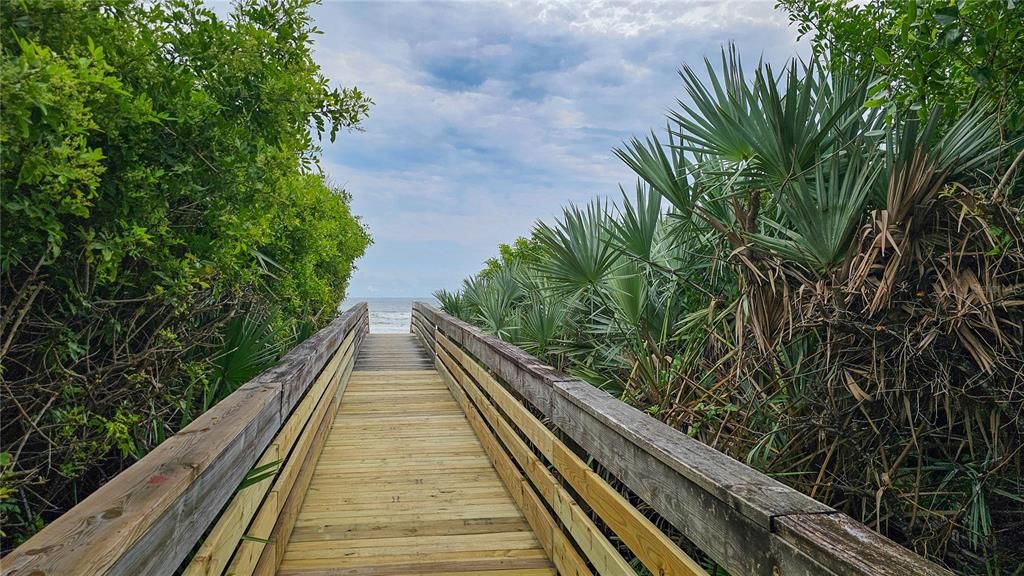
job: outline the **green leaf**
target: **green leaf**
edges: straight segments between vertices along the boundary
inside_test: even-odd
[[[935,21],[944,26],[952,24],[959,20],[959,10],[956,4],[937,9],[933,15]]]
[[[874,58],[877,62],[883,66],[887,67],[891,65],[892,61],[890,56],[884,51],[879,47],[875,46],[872,51]]]
[[[951,47],[963,40],[963,32],[959,27],[953,26],[943,32],[943,43],[945,47]]]
[[[887,91],[888,87],[889,81],[888,77],[881,77],[870,84],[867,90],[867,96],[872,97],[876,96],[882,92]]]
[[[975,66],[969,72],[969,74],[974,81],[980,86],[986,86],[991,82],[992,76],[992,71],[990,67],[986,66]]]
[[[264,480],[275,476],[278,472],[283,460],[279,459],[263,465],[254,467],[246,476],[240,484],[236,491],[240,491],[248,487],[259,483]]]

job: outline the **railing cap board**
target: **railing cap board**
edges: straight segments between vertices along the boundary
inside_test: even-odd
[[[49,575],[80,574],[172,574],[212,522],[273,437],[310,383],[350,330],[360,327],[368,306],[360,302],[285,355],[279,364],[255,377],[107,483],[1,560],[3,574]]]
[[[695,440],[675,429],[633,407],[623,403],[606,392],[579,380],[565,380],[551,383],[559,395],[587,412],[680,474],[738,510],[764,528],[770,528],[772,517],[800,513],[829,513],[835,510],[771,478],[703,443]]]
[[[776,532],[781,539],[791,544],[825,568],[837,574],[871,574],[899,576],[913,576],[952,575],[952,573],[932,562],[906,549],[845,514],[837,513],[824,515],[797,515],[781,517],[775,520]]]
[[[669,520],[695,516],[691,511],[681,513],[665,507],[679,501],[662,486],[644,486],[641,473],[623,464],[629,453],[639,453],[678,474],[677,482],[689,481],[725,506],[701,504],[699,509],[743,518],[748,527],[734,526],[702,542],[718,549],[706,551],[722,564],[762,571],[771,568],[756,558],[771,553],[784,573],[816,573],[824,569],[837,574],[946,575],[952,573],[902,547],[847,516],[791,488],[682,433],[586,383],[545,366],[526,353],[424,303],[416,301],[413,311],[434,324],[547,416],[565,425],[562,430],[584,445],[599,447],[600,439],[619,448],[606,452],[603,464],[616,472],[637,494],[659,496],[659,502],[647,502]],[[729,558],[755,542],[721,542],[720,537],[729,534],[748,534],[771,550],[748,550],[752,559]],[[584,419],[601,425],[583,431]],[[562,419],[561,414],[577,414],[571,420]]]

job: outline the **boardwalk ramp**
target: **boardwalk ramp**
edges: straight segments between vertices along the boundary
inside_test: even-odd
[[[432,356],[412,334],[370,334],[364,343],[289,540],[279,573],[288,576],[311,574],[391,574],[554,575],[555,569],[490,462],[467,419],[432,364]]]
[[[705,576],[709,567],[737,575],[951,576],[949,572],[887,539],[849,517],[697,441],[584,382],[546,366],[523,351],[423,303],[414,304],[409,335],[371,334],[366,303],[355,306],[288,353],[275,367],[255,377],[1,560],[1,573],[21,576],[110,575],[246,576],[252,574],[302,576],[496,575]]]

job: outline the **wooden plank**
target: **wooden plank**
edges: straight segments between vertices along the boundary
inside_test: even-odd
[[[427,553],[412,555],[402,553],[376,556],[372,558],[358,557],[319,559],[303,559],[289,560],[288,565],[281,570],[280,574],[338,574],[377,574],[393,576],[397,574],[417,574],[423,571],[445,571],[452,574],[467,570],[496,569],[513,569],[518,567],[535,568],[550,567],[551,563],[540,549],[511,550],[498,549],[492,550],[441,552]]]
[[[662,457],[680,474],[720,499],[732,504],[765,528],[770,528],[771,517],[793,513],[825,513],[833,510],[813,500],[652,418],[585,383],[556,372],[538,370],[535,360],[523,360],[521,351],[511,351],[508,344],[483,335],[473,327],[449,317],[442,325],[448,324],[459,333],[462,339],[470,341],[478,348],[482,347],[490,352],[476,357],[502,377],[502,372],[514,373],[517,367],[536,376],[539,381],[532,384],[533,388],[543,388],[545,392],[532,394],[545,399],[534,406],[551,418],[553,403],[572,402],[610,425],[612,431],[635,443],[656,457]],[[500,378],[516,390],[524,376],[514,374],[509,378]],[[488,359],[498,364],[499,371],[487,363]],[[749,487],[739,491],[734,487],[739,484]],[[462,344],[472,352],[473,347]]]
[[[260,482],[247,487],[235,495],[184,571],[184,576],[211,575],[220,575],[230,560],[244,533],[258,510],[273,482],[274,476],[269,476]],[[266,449],[255,467],[264,467],[288,457],[297,439],[299,431],[304,426],[329,385],[339,365],[344,365],[351,359],[355,332],[347,336],[338,350],[279,432],[270,446]]]
[[[942,569],[933,563],[917,556],[847,515],[837,513],[827,514],[790,515],[777,519],[777,538],[788,543],[804,553],[814,562],[813,566],[838,574],[878,574],[878,566],[886,566],[887,574],[900,574],[908,576],[930,576]],[[793,570],[785,573],[797,573]]]
[[[435,326],[427,321],[418,313],[414,307],[413,312],[411,316],[410,327],[411,332],[417,335],[424,347],[431,353],[435,350],[436,344],[434,340]]]
[[[706,576],[706,572],[630,503],[565,446],[559,443],[554,446],[554,458],[553,463],[561,475],[643,563],[654,574]]]
[[[875,561],[870,571],[844,561],[831,542],[845,542],[854,551],[859,534],[851,522],[829,522],[835,533],[827,538],[806,526],[796,527],[785,541],[772,532],[774,525],[789,518],[842,517],[836,511],[748,467],[580,381],[550,369],[509,344],[482,334],[479,330],[419,302],[413,305],[417,314],[431,318],[438,332],[459,346],[540,412],[667,520],[731,573],[772,575],[784,568],[795,573],[814,573],[817,567],[825,573],[900,575],[900,565],[918,564],[926,574],[949,575],[948,571],[892,543],[880,547],[887,555],[884,561],[872,551],[860,555]]]
[[[232,576],[238,576],[252,574],[262,554],[266,544],[255,540],[243,540],[238,543],[228,568],[225,573]],[[265,539],[270,536],[277,518],[270,514],[263,514],[257,516],[247,528],[246,538],[258,538]],[[269,509],[278,510],[282,503],[279,499],[280,494],[276,491],[270,491],[263,503],[263,510]]]
[[[464,510],[470,507],[484,509],[498,509],[509,504],[506,491],[503,489],[491,494],[483,495],[455,494],[447,497],[403,498],[398,501],[388,498],[382,498],[371,502],[366,497],[329,500],[321,498],[313,505],[308,505],[302,509],[312,517],[321,512],[334,514],[336,518],[371,515],[378,512],[397,515],[418,514],[426,509],[431,511]]]
[[[550,461],[553,455],[552,447],[557,441],[555,435],[481,366],[442,334],[438,334],[438,346],[458,360],[461,365],[467,369],[474,379],[487,393],[491,398],[511,420],[529,439],[532,445],[539,449],[544,456]]]
[[[365,320],[366,305],[357,305],[288,353],[279,364],[247,383],[49,525],[2,560],[6,574],[172,574],[231,497],[239,483],[273,439],[279,427],[346,335]]]
[[[632,568],[615,547],[601,532],[589,517],[584,514],[568,492],[560,486],[558,481],[547,469],[545,465],[518,436],[512,426],[502,417],[459,364],[448,353],[451,343],[446,341],[443,346],[439,346],[439,357],[443,358],[451,373],[457,375],[464,389],[468,391],[493,429],[497,431],[505,446],[529,477],[539,493],[554,511],[589,561],[600,575],[617,576],[630,573]],[[562,445],[552,436],[538,434],[547,444],[547,454],[551,454],[555,445]],[[540,426],[533,416],[527,413],[528,417]],[[464,361],[472,362],[463,355]],[[516,408],[522,409],[521,405],[516,404]],[[664,537],[658,530],[658,536]]]
[[[484,422],[483,418],[442,360],[443,355],[439,355],[437,361],[438,370],[444,377],[457,401],[466,413],[468,419],[496,470],[536,534],[540,542],[562,576],[590,576],[592,573],[581,556],[572,546],[553,518],[548,512],[528,482],[521,474]]]
[[[423,345],[431,356],[435,355],[437,346],[435,337],[436,333],[436,326],[431,323],[425,322],[420,318],[414,320],[416,328],[415,332],[418,334]]]
[[[230,563],[229,573],[239,575],[253,574],[267,544],[257,541],[270,539],[292,492],[301,468],[309,456],[310,447],[317,432],[329,420],[332,401],[336,401],[338,392],[351,368],[352,349],[348,349],[338,362],[329,365],[333,370],[324,372],[326,386],[322,394],[311,407],[313,411],[305,421],[294,420],[286,426],[298,438],[290,457],[276,476],[271,491],[249,526],[246,536],[254,539],[237,542],[237,551]]]
[[[417,484],[427,484],[443,480],[455,482],[477,482],[487,478],[493,478],[492,467],[489,462],[486,466],[465,467],[457,471],[446,467],[442,472],[437,469],[421,471],[417,473],[398,476],[391,471],[372,470],[368,471],[354,471],[326,472],[316,475],[311,485],[315,486],[327,486],[348,485],[352,483],[393,484],[402,484],[411,482]]]
[[[268,513],[266,517],[275,519],[268,538],[269,543],[259,547],[261,553],[252,574],[270,575],[275,573],[280,564],[292,530],[301,507],[322,448],[332,424],[353,369],[353,364],[349,363],[335,381],[325,394],[325,399],[318,407],[317,413],[313,415],[296,448],[296,452],[302,460],[295,460],[296,466],[290,471],[282,472],[281,478],[284,482],[275,488],[280,506],[274,508],[275,514]],[[239,576],[247,573],[244,568],[233,566],[232,574]],[[262,544],[257,542],[244,542],[243,546],[247,544]]]
[[[355,369],[360,371],[393,370],[429,370],[432,366],[431,356],[418,340],[416,334],[374,334],[369,337],[367,342],[355,362]]]
[[[659,459],[629,441],[573,403],[556,401],[552,421],[579,445],[694,543],[732,573],[770,575],[778,562],[770,542],[771,533],[742,515],[740,511],[683,477]]]
[[[531,532],[515,531],[517,532],[489,532],[474,534],[461,534],[456,537],[447,534],[435,535],[398,536],[384,539],[376,538],[350,539],[345,541],[344,546],[337,547],[325,546],[320,542],[293,542],[289,550],[294,553],[294,559],[337,558],[348,558],[396,555],[405,553],[418,555],[436,552],[447,552],[489,550],[528,550],[537,548],[537,541]]]
[[[466,417],[435,370],[397,371],[355,372],[322,451],[279,568],[279,573],[368,574],[479,572],[497,570],[510,576],[524,570],[552,573],[552,564],[508,490],[503,485]]]
[[[264,500],[273,480],[273,475],[240,491],[231,501],[184,571],[185,576],[206,575],[221,575],[233,555],[242,536]],[[279,442],[275,441],[264,453],[256,466],[272,463],[281,458]]]
[[[450,520],[456,519],[465,520],[481,517],[508,516],[517,513],[518,509],[512,501],[497,503],[490,503],[479,505],[465,505],[435,509],[425,506],[415,509],[395,510],[384,513],[380,510],[370,511],[349,511],[342,507],[330,510],[303,510],[296,522],[296,526],[362,523],[379,519],[384,515],[391,521],[400,522]]]
[[[276,573],[280,566],[306,494],[306,490],[309,484],[318,456],[317,445],[321,445],[330,428],[330,418],[325,418],[319,427],[312,446],[303,463],[297,479],[297,486],[290,492],[272,529],[268,544],[263,547],[261,555],[253,573],[260,576],[270,576]],[[331,411],[337,410],[338,400],[332,402]]]
[[[315,526],[297,526],[293,532],[291,542],[326,541],[339,541],[354,538],[387,538],[418,535],[467,534],[494,532],[531,531],[529,525],[520,513],[510,516],[503,516],[463,519],[452,519],[427,522],[392,522],[379,519],[364,523],[354,523],[342,525]]]
[[[513,345],[481,334],[477,329],[459,320],[437,312],[436,319],[437,329],[495,374],[499,380],[507,384],[535,408],[546,414],[550,412],[550,405],[552,390],[550,383],[566,377]]]

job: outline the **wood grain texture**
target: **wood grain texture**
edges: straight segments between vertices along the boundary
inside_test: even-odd
[[[238,549],[226,573],[235,576],[245,576],[251,574],[269,574],[275,572],[295,520],[295,516],[307,489],[312,468],[315,464],[331,421],[336,413],[340,395],[344,390],[350,376],[353,364],[353,350],[349,349],[341,355],[339,362],[332,361],[322,376],[327,380],[327,386],[314,405],[313,411],[301,426],[296,425],[298,438],[288,459],[276,477],[268,498],[258,512],[246,534],[250,538],[239,543]],[[291,418],[285,428],[294,424]]]
[[[522,430],[527,438],[538,438],[538,450],[602,520],[633,552],[653,574],[707,576],[705,571],[617,492],[564,445],[531,414],[516,402],[487,374],[479,370],[477,365],[443,336],[438,334],[438,356],[472,399],[541,495],[555,512],[574,540],[600,574],[614,575],[628,573],[631,569],[615,548],[586,515],[579,513],[579,506],[518,435],[517,430]],[[498,399],[508,418],[503,417],[490,402]],[[491,394],[489,399],[478,388],[478,384]],[[475,372],[476,382],[468,373]]]
[[[555,574],[554,566],[510,493],[506,489],[460,407],[432,365],[429,370],[358,369],[353,372],[327,436],[289,538],[278,573],[288,575],[335,574],[389,575],[404,574],[457,574],[472,575]],[[426,357],[415,334],[403,335],[369,335],[360,355],[392,355],[403,363],[410,349]]]
[[[236,493],[183,572],[184,576],[218,576],[224,571],[257,513],[266,516],[273,507],[273,515],[277,517],[276,496],[273,503],[264,500],[275,481],[275,474],[271,476]],[[338,373],[351,366],[356,344],[356,331],[351,331],[325,369],[317,378],[306,395],[292,413],[271,444],[257,462],[256,467],[263,469],[276,463],[279,474],[289,465],[285,462],[298,456],[294,448],[301,432],[324,397],[332,395]],[[257,531],[250,529],[248,534],[256,537]],[[268,522],[258,519],[256,524]],[[240,574],[237,568],[233,572]]]
[[[412,334],[373,334],[367,340],[364,347],[364,353],[359,355],[356,361],[355,370],[412,371],[433,369],[433,358]]]
[[[437,341],[442,344],[438,349],[438,356],[447,370],[460,383],[463,390],[471,397],[477,409],[495,432],[512,458],[531,482],[522,482],[522,488],[536,493],[560,520],[568,536],[583,553],[601,576],[616,576],[630,573],[632,568],[586,514],[582,513],[578,505],[550,471],[545,464],[518,435],[517,430],[495,407],[478,387],[479,382],[473,382],[465,366],[456,360],[457,349],[451,350],[450,343],[440,334]],[[553,436],[547,444],[547,451],[541,450],[542,454],[550,454],[556,441]],[[552,529],[560,529],[552,523]]]
[[[4,574],[58,575],[73,574],[156,575],[173,574],[228,501],[243,478],[271,442],[284,421],[349,332],[366,326],[367,305],[360,303],[289,352],[278,365],[254,378],[95,492],[0,561]]]
[[[443,362],[443,355],[439,354],[437,358],[438,371],[442,374],[456,400],[465,412],[471,426],[476,433],[502,481],[523,513],[548,557],[551,558],[559,574],[566,576],[593,576],[586,563],[575,549],[542,502],[541,498],[518,469],[489,428],[480,412],[468,397],[466,392]]]
[[[221,519],[197,557],[195,574],[219,574],[232,549],[234,566],[262,574],[314,575],[479,574],[590,574],[590,564],[601,574],[624,573],[625,563],[587,514],[593,512],[656,574],[700,574],[700,568],[561,440],[568,438],[719,563],[734,574],[946,575],[950,573],[902,548],[859,523],[690,438],[585,383],[557,372],[521,350],[417,301],[407,335],[369,335],[366,304],[356,306],[291,351],[279,365],[255,378],[2,560],[3,574],[171,574],[222,511]],[[288,457],[278,476],[243,492],[225,509],[245,473],[257,463]],[[264,541],[248,540],[232,547],[241,530]]]
[[[527,402],[717,562],[734,574],[831,574],[882,575],[912,574],[947,575],[952,573],[876,534],[844,515],[792,489],[691,438],[583,382],[551,369],[512,345],[482,334],[478,329],[418,301],[413,306],[417,322],[430,326],[472,357],[506,387]]]

